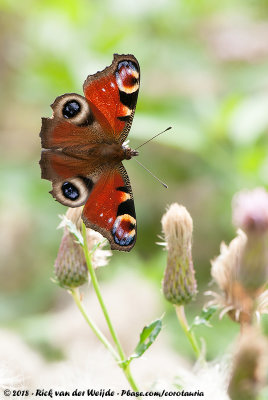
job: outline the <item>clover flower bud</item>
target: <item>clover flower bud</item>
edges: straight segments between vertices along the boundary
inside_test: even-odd
[[[268,279],[268,193],[262,188],[257,188],[251,191],[241,191],[234,196],[233,203],[233,221],[235,225],[243,229],[247,236],[247,244],[246,244],[240,269],[238,274],[238,278],[244,288],[254,294],[257,291],[261,289]]]
[[[237,193],[234,197],[232,202],[233,208],[233,222],[235,226],[244,230],[247,234],[255,232],[267,232],[268,228],[268,194],[264,188],[257,188],[253,190],[244,190]]]
[[[98,232],[92,229],[87,228],[86,232],[87,240],[87,245],[90,252],[98,243],[98,247],[95,250],[91,255],[91,261],[94,268],[102,267],[108,264],[109,257],[111,257],[112,253],[110,250],[102,250],[105,245],[105,241],[102,235]],[[82,224],[83,222],[81,217],[83,209],[83,205],[82,207],[73,208],[69,208],[66,213],[66,218],[75,224],[77,229],[82,233]]]
[[[68,209],[59,226],[64,228],[64,232],[57,257],[55,263],[55,274],[59,282],[62,286],[71,288],[78,287],[88,281],[88,270],[83,248],[81,245],[76,239],[75,234],[78,238],[82,231],[82,221],[81,216],[83,207],[76,208],[70,208]],[[112,254],[110,250],[104,250],[102,249],[105,244],[104,240],[101,234],[91,229],[86,230],[87,245],[88,249],[91,253],[91,262],[94,268],[104,266],[108,263],[108,259]]]
[[[168,252],[167,260],[167,264],[162,285],[164,295],[167,300],[173,304],[178,305],[184,305],[191,301],[195,296],[197,292],[197,286],[195,278],[195,273],[192,260],[192,238],[193,224],[192,219],[186,208],[174,202],[168,209],[161,219],[162,227],[165,239],[165,245]]]
[[[221,244],[220,255],[211,261],[212,266],[211,270],[211,274],[220,289],[220,294],[213,291],[208,291],[204,294],[214,296],[214,299],[208,302],[207,306],[215,305],[221,309],[220,319],[226,312],[232,320],[241,323],[251,323],[254,313],[259,320],[261,314],[267,313],[268,299],[268,291],[256,292],[254,296],[252,294],[244,285],[241,279],[241,273],[244,263],[244,257],[248,244],[248,240],[246,234],[242,230],[238,230],[237,235],[230,243],[228,246],[224,243]]]
[[[71,208],[68,208],[66,214],[66,218],[72,222],[76,227],[79,231],[82,231],[82,218],[81,218],[83,210],[83,206],[79,207]]]
[[[232,240],[228,246],[224,243],[221,244],[220,255],[212,261],[211,275],[217,283],[222,292],[219,296],[213,292],[207,292],[215,297],[214,304],[222,308],[221,316],[228,312],[229,317],[235,321],[243,322],[251,320],[251,309],[252,305],[240,284],[237,280],[237,277],[247,240],[247,238],[243,231],[239,230],[237,233],[237,237]]]
[[[88,271],[87,267],[84,253],[82,248],[75,240],[74,236],[66,229],[65,229],[55,263],[55,274],[60,285],[69,288],[73,288],[78,287],[82,285],[88,281]]]

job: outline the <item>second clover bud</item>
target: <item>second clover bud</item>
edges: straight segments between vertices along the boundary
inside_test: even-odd
[[[197,292],[197,286],[195,278],[195,273],[192,260],[192,238],[193,224],[192,219],[186,208],[174,202],[168,209],[162,218],[162,228],[164,235],[166,248],[168,252],[167,264],[162,285],[164,296],[170,302],[175,305],[184,305],[191,301],[195,296]]]
[[[247,236],[247,242],[244,251],[241,268],[240,267],[238,278],[248,292],[255,294],[262,290],[268,279],[268,192],[263,188],[256,188],[253,190],[245,190],[238,193],[234,196],[233,203],[233,221],[236,226],[243,229]]]

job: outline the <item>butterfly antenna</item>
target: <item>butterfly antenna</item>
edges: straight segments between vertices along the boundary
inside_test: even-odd
[[[148,169],[136,159],[133,159],[141,166],[149,173],[159,182],[166,188],[168,188],[168,186],[157,177]]]
[[[157,134],[142,144],[135,149],[136,150],[138,149],[152,140],[158,136],[171,129],[173,127],[169,127],[167,128],[163,131]]]

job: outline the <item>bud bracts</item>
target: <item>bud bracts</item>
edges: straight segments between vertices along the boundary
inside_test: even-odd
[[[168,208],[168,209],[162,218],[162,227],[166,243],[166,248],[168,252],[167,264],[162,284],[164,296],[173,304],[180,305],[184,305],[193,299],[197,291],[197,286],[195,278],[195,273],[192,260],[192,238],[193,224],[192,219],[186,208],[175,203]]]
[[[55,274],[61,286],[69,288],[73,288],[78,287],[87,282],[88,278],[88,271],[87,267],[84,253],[82,248],[75,240],[74,236],[66,229],[65,230],[55,263]]]

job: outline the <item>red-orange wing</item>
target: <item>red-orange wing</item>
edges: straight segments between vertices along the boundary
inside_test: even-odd
[[[136,106],[139,88],[140,78],[140,72],[139,63],[133,55],[119,55],[115,54],[112,64],[104,70],[89,76],[84,83],[83,87],[85,96],[96,119],[99,123],[104,131],[110,136],[115,138],[122,143],[127,136],[131,126]]]
[[[86,226],[98,231],[109,240],[112,249],[124,251],[130,251],[134,245],[136,240],[136,216],[132,192],[128,176],[122,164],[121,163],[117,169],[104,171],[97,182],[94,186],[84,207],[82,217]]]

